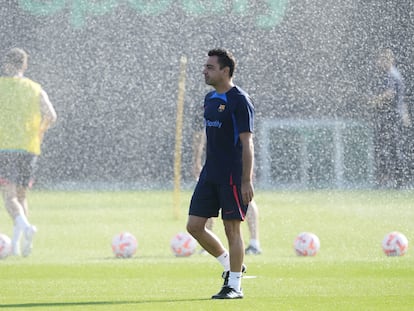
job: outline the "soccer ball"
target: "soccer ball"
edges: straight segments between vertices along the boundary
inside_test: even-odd
[[[136,253],[137,247],[137,241],[135,237],[135,236],[130,233],[126,232],[122,232],[114,236],[112,240],[112,250],[115,256],[119,258],[127,258],[131,257]]]
[[[296,238],[294,242],[294,249],[297,255],[300,256],[315,256],[319,250],[320,248],[320,241],[318,237],[314,234],[309,232],[301,232]]]
[[[190,256],[195,252],[197,244],[196,240],[189,234],[187,233],[182,233],[182,232],[177,234],[172,238],[170,243],[171,249],[174,255],[178,257],[186,257]]]
[[[405,235],[399,232],[394,231],[387,234],[384,238],[382,242],[382,248],[384,253],[388,256],[400,256],[404,255],[407,251],[408,247],[408,240]]]
[[[9,256],[11,252],[12,247],[11,245],[11,241],[9,237],[7,235],[0,233],[0,259],[3,259]]]

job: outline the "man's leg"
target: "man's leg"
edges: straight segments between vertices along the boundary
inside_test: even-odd
[[[213,299],[232,299],[243,298],[243,294],[241,290],[241,280],[243,271],[244,251],[244,244],[241,232],[241,220],[223,220],[225,229],[226,236],[228,240],[229,245],[230,265],[230,271],[228,274],[228,280],[223,286],[221,291],[215,295],[212,296]]]
[[[36,226],[32,225],[29,224],[29,227],[26,227],[25,231],[24,231],[22,247],[22,255],[26,257],[26,256],[30,255],[31,252],[33,247],[33,238],[37,230]],[[23,212],[27,220],[29,211],[28,206],[26,194],[28,189],[22,186],[17,186],[17,197],[18,201],[22,207]]]
[[[25,187],[20,186],[16,186],[16,196],[19,203],[22,208],[23,212],[27,218],[29,217],[28,212],[28,205],[26,193],[27,191]]]
[[[12,183],[8,183],[2,186],[3,198],[5,207],[8,213],[12,219],[14,224],[13,230],[12,243],[12,251],[14,255],[20,255],[20,241],[21,235],[25,228],[29,225],[26,216],[24,215],[24,211],[17,198],[17,192],[16,185]]]
[[[244,259],[244,242],[242,237],[241,228],[240,223],[241,225],[241,220],[223,220],[225,229],[226,236],[228,240],[229,245],[230,263],[230,271],[237,272],[241,272]]]
[[[189,215],[187,226],[187,230],[198,242],[208,253],[217,258],[224,253],[227,252],[222,243],[216,235],[210,230],[206,228],[206,223],[208,218],[201,217],[192,215]]]
[[[22,249],[22,255],[27,256],[31,253],[32,245],[32,240],[35,233],[37,231],[35,226],[32,226],[29,222],[27,218],[25,209],[27,209],[26,190],[23,186],[17,186],[13,183],[9,183],[3,186],[3,194],[4,202],[6,209],[14,222],[14,228],[12,240],[13,254],[18,255],[20,254],[20,246],[19,244],[22,233],[24,234],[24,237]],[[22,202],[24,206],[20,203]]]
[[[207,230],[212,231],[214,223],[214,221],[212,217],[210,218],[208,218],[206,222],[205,226]],[[199,253],[202,254],[207,254],[207,251],[203,248],[202,248]]]
[[[245,250],[246,255],[247,254],[261,254],[261,250],[259,236],[259,226],[258,222],[259,218],[258,212],[258,208],[254,200],[250,202],[247,212],[246,217],[250,235],[250,241],[248,246]]]

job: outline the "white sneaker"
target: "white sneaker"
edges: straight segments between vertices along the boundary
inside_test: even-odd
[[[26,257],[29,256],[32,250],[33,244],[33,238],[36,232],[37,232],[37,229],[33,224],[25,229],[23,236],[22,245],[22,256]]]

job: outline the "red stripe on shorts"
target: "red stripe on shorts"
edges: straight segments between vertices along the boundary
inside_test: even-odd
[[[245,218],[245,212],[244,214],[242,207],[241,209],[241,204],[239,198],[237,189],[237,185],[233,184],[232,175],[230,177],[230,184],[232,187],[233,191],[233,195],[235,200],[237,204],[238,209],[242,219],[243,221]]]

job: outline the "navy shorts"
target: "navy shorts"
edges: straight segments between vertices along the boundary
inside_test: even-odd
[[[243,204],[241,195],[240,186],[214,183],[203,180],[199,180],[196,186],[190,203],[189,214],[190,215],[208,218],[213,217],[218,217],[220,210],[222,219],[227,220],[239,220],[244,221],[248,206]]]
[[[20,186],[27,187],[31,185],[37,159],[37,156],[33,154],[24,152],[7,152],[0,152],[0,184],[8,183],[10,182]]]

